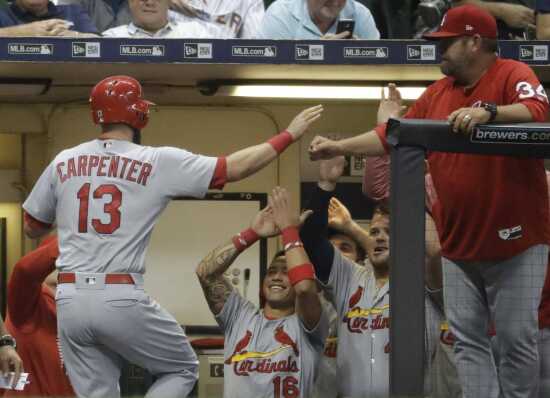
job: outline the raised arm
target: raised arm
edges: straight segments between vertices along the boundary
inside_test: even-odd
[[[367,247],[368,233],[353,220],[349,211],[337,198],[332,197],[329,204],[328,221],[328,225],[331,227],[348,235],[361,245],[361,246],[366,253]]]
[[[226,157],[227,165],[227,182],[239,181],[255,173],[263,168],[272,161],[290,145],[301,138],[310,125],[315,121],[320,118],[323,111],[323,107],[319,105],[304,110],[295,117],[286,130],[264,143],[242,149]]]
[[[269,202],[270,206],[273,210],[273,217],[276,224],[282,233],[289,279],[294,289],[296,296],[295,308],[298,315],[307,329],[312,330],[316,327],[319,322],[322,312],[322,308],[317,290],[317,286],[314,269],[303,247],[300,242],[298,228],[300,221],[297,213],[291,212],[289,196],[285,189],[277,187],[272,192],[269,198]]]
[[[273,221],[271,214],[271,209],[268,207],[258,213],[252,222],[251,227],[234,236],[229,240],[209,253],[199,264],[196,271],[199,280],[210,309],[215,316],[221,312],[226,301],[233,289],[230,283],[223,275],[226,270],[230,267],[241,252],[253,244],[260,238],[273,236],[280,233]]]

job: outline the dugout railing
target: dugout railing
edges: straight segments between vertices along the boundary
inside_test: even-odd
[[[425,158],[428,151],[544,158],[550,158],[550,124],[533,123],[508,125],[479,125],[470,136],[453,133],[448,122],[417,119],[391,119],[388,125],[388,141],[391,146],[391,178],[392,184],[390,204],[391,219],[390,228],[390,250],[391,254],[390,271],[390,307],[391,317],[390,340],[390,392],[392,397],[424,397],[424,346],[425,342],[424,303],[425,221]]]

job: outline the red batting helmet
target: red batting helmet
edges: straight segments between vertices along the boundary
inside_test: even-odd
[[[149,105],[155,105],[151,102],[142,99],[142,88],[139,82],[134,78],[127,76],[120,75],[108,77],[97,83],[91,92],[90,101],[92,116],[95,124],[101,124],[124,123],[136,129],[140,130],[147,124],[149,116]]]

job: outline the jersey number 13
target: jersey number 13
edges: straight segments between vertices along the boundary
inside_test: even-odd
[[[120,227],[121,219],[120,207],[122,202],[122,193],[116,185],[112,184],[104,184],[93,190],[93,199],[100,199],[109,194],[112,200],[104,204],[104,212],[110,216],[110,222],[106,224],[102,223],[100,219],[93,218],[90,223],[97,233],[102,234],[111,234]],[[85,183],[77,193],[77,198],[80,200],[78,229],[79,233],[88,233],[88,215],[90,195],[90,183]]]

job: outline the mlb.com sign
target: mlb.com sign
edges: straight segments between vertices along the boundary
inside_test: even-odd
[[[383,58],[389,58],[389,51],[387,47],[344,47],[344,58],[376,58],[378,59]]]

